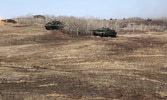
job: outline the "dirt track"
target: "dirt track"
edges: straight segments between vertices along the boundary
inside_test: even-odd
[[[76,37],[72,36],[56,31],[53,32],[47,31],[40,25],[27,26],[19,27],[15,25],[8,24],[6,25],[1,25],[0,34],[0,99],[5,100],[46,100],[65,99],[118,99],[122,100],[126,99],[130,100],[155,99],[167,99],[167,39],[167,33],[160,33],[134,34],[120,35],[116,38],[103,38],[90,36]]]

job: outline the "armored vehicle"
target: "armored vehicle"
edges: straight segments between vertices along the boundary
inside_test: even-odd
[[[115,30],[111,30],[110,28],[98,28],[100,29],[93,30],[93,35],[95,36],[108,37],[116,37],[117,33]]]
[[[16,24],[17,22],[13,19],[3,19],[5,20],[0,20],[3,22]]]
[[[45,24],[45,28],[48,30],[61,30],[63,27],[62,22],[55,20],[51,22],[47,22],[49,23]]]

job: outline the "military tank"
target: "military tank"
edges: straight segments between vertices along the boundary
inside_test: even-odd
[[[108,37],[116,37],[117,33],[115,30],[111,30],[110,28],[98,28],[100,29],[93,30],[93,35],[95,36]]]
[[[5,19],[0,21],[7,23],[11,23],[16,24],[17,22],[13,19]]]
[[[54,21],[46,23],[45,26],[46,29],[49,30],[62,30],[63,26],[62,22],[55,20]]]

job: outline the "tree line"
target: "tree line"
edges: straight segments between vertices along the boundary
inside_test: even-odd
[[[106,27],[115,30],[120,33],[135,32],[143,32],[156,31],[160,32],[161,31],[165,31],[167,28],[167,18],[153,19],[150,18],[146,19],[135,17],[124,19],[126,18],[120,19],[111,19],[113,18],[107,19],[102,19],[91,17],[83,17],[65,16],[60,16],[54,17],[56,16],[42,15],[27,15],[29,16],[24,16],[16,18],[14,19],[20,24],[45,24],[54,20],[57,20],[62,22],[64,26],[63,31],[70,34],[80,35],[91,34],[91,31],[98,28]]]

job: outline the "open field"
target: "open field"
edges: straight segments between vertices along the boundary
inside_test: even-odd
[[[120,35],[116,38],[103,38],[91,36],[84,36],[76,37],[56,31],[46,31],[42,25],[28,25],[6,24],[1,23],[0,28],[0,99],[5,100],[43,100],[68,99],[79,99],[83,100],[88,99],[96,99],[101,100],[105,99],[128,100],[156,100],[158,99],[167,100],[167,33],[163,32],[155,33],[148,33],[128,34]]]

